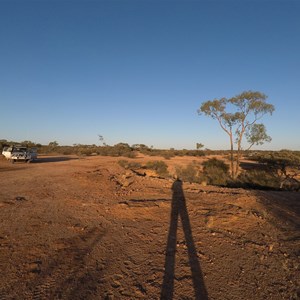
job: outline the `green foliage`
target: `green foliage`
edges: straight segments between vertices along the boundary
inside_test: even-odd
[[[169,172],[168,171],[168,167],[166,163],[162,161],[150,161],[146,163],[145,167],[148,169],[154,170],[160,176],[165,178],[170,176]]]
[[[249,149],[250,148],[254,145],[261,145],[265,142],[271,142],[272,138],[271,137],[267,135],[265,125],[263,124],[254,124],[246,131],[245,135],[248,142],[250,145]]]
[[[201,143],[196,143],[196,149],[199,150],[205,146]]]
[[[214,185],[224,186],[227,184],[228,180],[228,176],[229,166],[227,165],[221,160],[215,159],[217,158],[213,158],[208,160],[203,163],[203,174],[209,184]]]
[[[218,121],[219,124],[223,131],[228,135],[230,143],[231,155],[230,159],[231,163],[231,176],[233,179],[237,177],[239,169],[240,158],[243,147],[242,143],[244,135],[249,144],[248,150],[254,145],[260,145],[266,142],[270,142],[271,138],[267,135],[265,127],[263,124],[256,124],[265,114],[272,114],[274,110],[274,105],[266,103],[267,96],[263,93],[252,91],[245,91],[238,95],[229,99],[225,98],[204,101],[198,110],[198,114],[202,114]],[[237,146],[237,152],[235,158],[233,154],[235,142]]]

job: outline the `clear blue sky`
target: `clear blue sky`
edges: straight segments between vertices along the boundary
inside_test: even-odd
[[[76,143],[89,144],[99,144],[97,135],[102,134],[109,145],[124,142],[131,144],[141,143],[158,148],[194,149],[197,142],[203,143],[209,149],[228,149],[227,137],[213,120],[197,116],[197,110],[203,101],[215,98],[233,96],[245,90],[258,90],[268,95],[268,101],[276,106],[274,115],[264,119],[268,132],[274,139],[261,149],[279,149],[286,148],[300,150],[300,1],[274,0],[166,1],[129,0],[111,1],[45,1],[6,1],[0,0],[0,139],[23,141],[28,140],[45,144],[55,140],[64,145]]]

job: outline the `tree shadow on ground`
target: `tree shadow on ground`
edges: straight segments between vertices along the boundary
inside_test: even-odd
[[[58,162],[62,162],[72,160],[76,160],[79,158],[77,157],[61,156],[50,156],[48,157],[38,157],[35,161],[34,159],[34,163],[45,163]]]
[[[288,227],[300,233],[300,192],[282,191],[272,191],[268,192],[260,191],[256,191],[256,195],[259,197],[259,201],[272,216],[278,221],[277,225],[283,224]]]
[[[267,169],[266,166],[259,163],[255,161],[250,161],[252,162],[246,161],[248,162],[242,161],[239,166],[240,166],[240,168],[246,171],[251,170],[265,170]]]
[[[183,230],[186,242],[190,268],[191,268],[192,279],[193,283],[195,299],[200,300],[207,300],[208,297],[202,273],[198,259],[197,253],[192,234],[192,230],[186,205],[185,197],[183,192],[182,183],[180,180],[176,180],[172,185],[173,197],[172,195],[171,213],[171,217],[169,230],[165,258],[165,270],[161,292],[160,299],[173,299],[175,272],[175,262],[177,239],[178,218],[180,217]]]
[[[65,246],[58,250],[55,256],[49,258],[48,263],[44,261],[42,269],[37,280],[31,283],[32,294],[29,296],[35,299],[87,299],[96,292],[99,285],[99,280],[103,277],[103,273],[102,269],[93,264],[88,267],[87,258],[88,260],[90,254],[101,240],[105,234],[105,231],[95,227],[86,232],[69,239],[64,239],[60,242]]]

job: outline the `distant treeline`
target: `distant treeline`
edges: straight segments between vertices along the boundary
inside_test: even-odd
[[[231,155],[229,150],[197,150],[155,149],[142,144],[136,144],[131,146],[126,143],[119,143],[112,146],[104,144],[103,146],[75,144],[72,146],[60,146],[56,141],[51,142],[47,145],[43,145],[29,141],[17,142],[4,140],[0,140],[0,148],[1,152],[4,147],[14,145],[20,145],[32,148],[37,148],[38,155],[67,155],[90,156],[94,155],[133,158],[137,157],[139,153],[149,156],[157,156],[165,159],[169,159],[176,156],[208,156],[207,159],[201,162],[195,160],[187,166],[176,166],[176,176],[184,181],[221,186],[263,189],[288,190],[300,191],[300,151],[294,151],[283,149],[279,151],[256,151],[258,150],[246,151],[243,154],[244,158],[254,163],[243,161],[240,166],[237,178],[231,178],[230,173],[230,168],[228,164]],[[164,161],[152,161],[147,163],[146,166],[137,165],[137,162],[133,160],[129,161],[121,160],[119,164],[125,168],[149,168],[154,170],[162,177],[170,177],[167,165]],[[210,156],[218,154],[218,158]]]
[[[126,143],[119,143],[112,146],[104,144],[105,145],[100,146],[93,144],[92,145],[76,144],[69,146],[60,145],[55,141],[51,142],[47,145],[43,145],[39,143],[35,143],[31,141],[24,141],[20,142],[14,141],[8,141],[3,138],[0,142],[0,148],[1,152],[4,147],[14,145],[22,145],[31,148],[36,147],[39,154],[51,154],[89,156],[97,155],[104,156],[112,156],[117,157],[121,156],[131,158],[135,158],[139,152],[140,153],[150,156],[160,156],[167,159],[177,156],[194,156],[221,155],[225,156],[230,154],[230,150],[212,150],[208,149],[200,150],[192,150],[186,149],[178,150],[173,148],[167,149],[156,149],[143,144],[138,144],[130,145]],[[279,151],[259,151],[255,150],[245,153],[250,157],[255,157],[260,153],[273,153]],[[291,151],[296,155],[300,155],[300,151]],[[283,151],[290,151],[288,150],[280,150]]]
[[[2,151],[3,147],[7,146],[16,145],[20,145],[32,148],[34,147],[37,148],[39,154],[53,154],[72,155],[89,156],[93,155],[108,156],[112,156],[116,157],[123,156],[133,158],[139,153],[152,156],[161,156],[167,159],[176,156],[203,156],[209,154],[212,150],[190,150],[186,149],[180,150],[171,149],[167,150],[163,149],[154,149],[153,147],[149,147],[143,144],[135,144],[131,146],[126,143],[119,143],[113,146],[107,145],[98,146],[94,144],[92,145],[76,144],[69,146],[60,145],[55,141],[45,145],[28,141],[19,142],[3,140],[0,140],[0,150]],[[213,153],[217,153],[214,150]]]

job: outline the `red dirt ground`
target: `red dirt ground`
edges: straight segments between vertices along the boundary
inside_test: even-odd
[[[116,162],[122,158],[96,157],[80,158],[67,156],[63,157],[42,157],[33,164],[17,163],[12,165],[3,159],[0,160],[0,265],[1,269],[0,290],[0,299],[231,299],[300,299],[300,196],[299,192],[267,192],[238,189],[219,188],[137,175],[120,167]],[[174,158],[164,161],[172,167],[192,162],[192,158]],[[142,162],[161,158],[140,157],[134,160]]]

